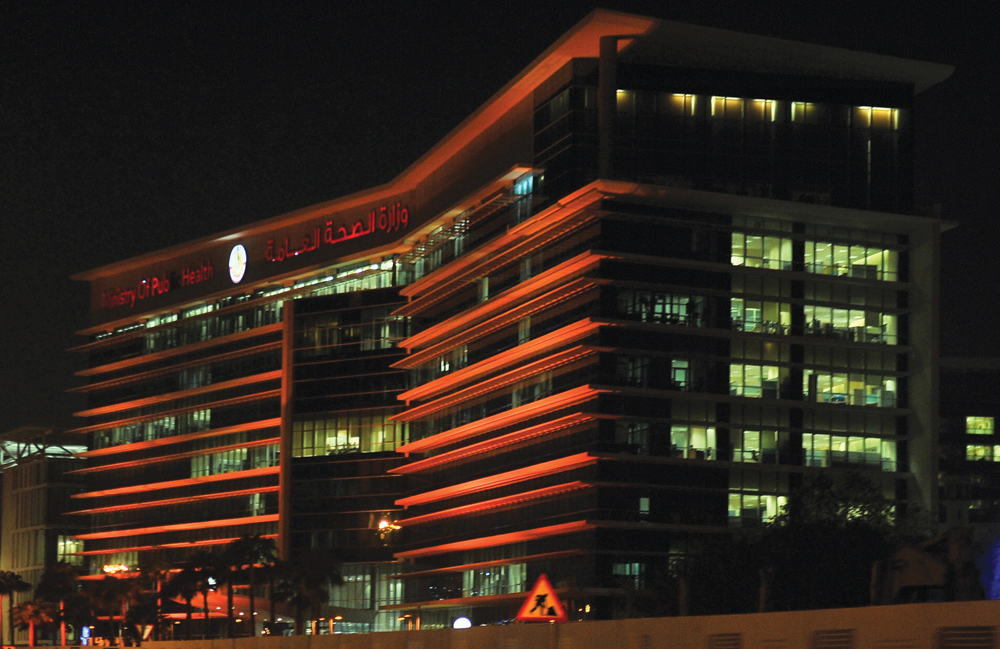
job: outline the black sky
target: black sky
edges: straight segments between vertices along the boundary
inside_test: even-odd
[[[231,2],[20,2],[0,0],[0,247],[0,432],[21,425],[73,426],[71,412],[84,404],[64,391],[79,382],[71,374],[83,359],[67,352],[86,318],[86,285],[68,280],[71,274],[296,209],[391,180],[597,5],[680,21],[957,65],[953,78],[917,98],[917,205],[962,226],[943,236],[942,348],[950,354],[1000,355],[1000,337],[992,335],[991,325],[1000,321],[1000,302],[993,297],[998,268],[995,253],[1000,128],[994,87],[1000,79],[999,8],[987,0],[923,6],[905,1],[703,0],[699,2],[469,2],[463,3]]]

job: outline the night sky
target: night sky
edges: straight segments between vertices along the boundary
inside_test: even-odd
[[[994,87],[1000,78],[1000,7],[986,0],[922,7],[913,2],[841,1],[560,2],[376,3],[316,2],[61,2],[0,0],[0,244],[5,252],[0,258],[0,432],[22,425],[75,426],[71,413],[84,407],[83,400],[64,391],[82,382],[72,375],[85,359],[64,350],[84,341],[73,333],[85,326],[87,284],[69,281],[69,275],[389,182],[596,6],[692,23],[956,65],[950,80],[917,98],[917,213],[934,212],[961,226],[943,236],[942,349],[947,354],[1000,355],[1000,339],[991,329],[1000,321],[995,248],[1000,124]]]

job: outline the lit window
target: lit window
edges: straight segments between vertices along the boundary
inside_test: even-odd
[[[975,461],[984,460],[988,461],[993,460],[993,450],[992,446],[984,445],[967,445],[966,450],[966,459],[970,461]]]
[[[994,417],[970,416],[966,418],[966,434],[991,435],[994,433]]]

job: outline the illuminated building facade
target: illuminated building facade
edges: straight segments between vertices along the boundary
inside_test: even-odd
[[[75,539],[75,535],[86,530],[86,522],[64,514],[69,510],[71,496],[83,490],[83,480],[72,472],[83,464],[76,454],[87,449],[75,438],[52,429],[37,427],[21,427],[0,434],[0,553],[0,571],[17,573],[26,583],[35,585],[47,568],[60,561],[66,561],[81,571],[86,571],[85,557],[75,553],[82,549],[83,542]],[[3,619],[8,620],[10,606],[30,600],[32,593],[28,590],[3,599]],[[1,640],[28,641],[27,633],[9,629],[5,623]]]
[[[581,22],[403,174],[388,185],[78,276],[91,283],[93,322],[90,328],[86,422],[90,483],[77,511],[93,518],[85,553],[128,564],[154,548],[182,555],[253,532],[275,536],[286,554],[299,545],[323,545],[349,556],[354,592],[339,604],[381,612],[371,628],[389,628],[397,611],[439,626],[462,612],[478,623],[510,618],[540,573],[590,617],[614,617],[621,595],[711,535],[773,518],[794,486],[813,473],[861,471],[903,507],[936,505],[937,220],[910,215],[912,95],[947,77],[951,68],[599,11]]]

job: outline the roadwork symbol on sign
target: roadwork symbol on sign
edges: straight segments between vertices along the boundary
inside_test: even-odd
[[[517,621],[554,622],[568,622],[568,617],[551,584],[544,573],[539,578],[516,617]]]

